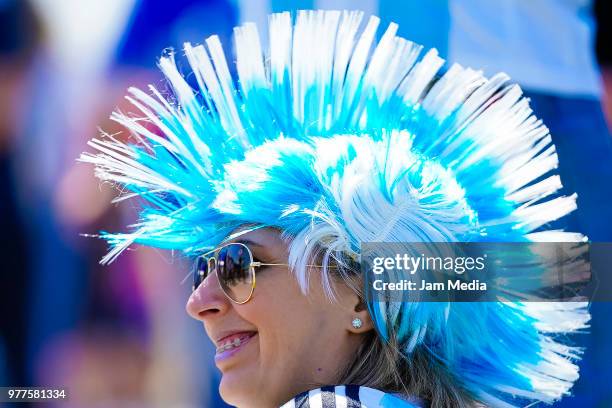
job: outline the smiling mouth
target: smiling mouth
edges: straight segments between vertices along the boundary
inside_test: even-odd
[[[215,359],[223,359],[228,357],[234,354],[240,350],[243,346],[257,334],[257,332],[241,332],[226,337],[219,341],[216,350]]]

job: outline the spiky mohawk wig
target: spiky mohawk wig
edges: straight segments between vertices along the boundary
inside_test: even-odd
[[[577,233],[545,230],[546,225],[576,209],[575,196],[550,197],[563,186],[555,169],[558,161],[547,128],[534,117],[520,90],[504,73],[487,79],[478,71],[454,65],[438,76],[444,62],[433,49],[426,52],[420,46],[396,36],[397,25],[391,23],[377,43],[378,18],[372,17],[365,23],[361,12],[303,11],[294,16],[284,13],[270,15],[268,52],[263,53],[256,26],[249,23],[235,29],[237,82],[232,78],[219,39],[213,35],[202,45],[185,44],[184,51],[198,86],[194,90],[179,71],[171,54],[158,62],[173,91],[168,97],[151,86],[148,93],[131,87],[127,98],[140,113],[136,115],[113,114],[111,118],[130,129],[133,141],[125,143],[107,135],[89,142],[98,154],[83,153],[81,160],[95,165],[97,178],[117,184],[126,193],[115,201],[139,197],[140,219],[129,233],[102,233],[112,248],[101,262],[110,262],[132,243],[183,251],[188,256],[213,248],[243,225],[276,227],[290,239],[290,262],[304,291],[308,284],[307,261],[323,249],[325,264],[330,258],[358,260],[361,242],[460,241],[578,241],[585,238]],[[369,305],[380,333],[396,336],[406,356],[423,348],[471,394],[488,405],[505,407],[531,400],[551,402],[566,394],[578,376],[578,350],[562,343],[559,335],[586,327],[589,316],[583,303],[475,303],[447,304],[406,302]],[[330,289],[329,272],[323,269],[324,283]]]

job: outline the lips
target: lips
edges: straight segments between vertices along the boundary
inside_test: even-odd
[[[258,333],[250,330],[245,332],[236,332],[221,338],[216,343],[216,354],[218,355],[227,351],[232,350],[238,349],[254,336]]]

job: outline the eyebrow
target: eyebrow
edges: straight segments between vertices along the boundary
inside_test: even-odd
[[[246,239],[240,239],[233,242],[241,243],[248,246],[263,247],[263,245],[253,241]]]

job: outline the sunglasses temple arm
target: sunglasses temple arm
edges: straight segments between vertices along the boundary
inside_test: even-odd
[[[289,264],[279,263],[267,263],[257,262],[253,261],[252,263],[251,261],[251,266],[255,267],[266,266],[290,266]]]
[[[291,265],[283,263],[267,263],[257,262],[253,262],[250,264],[254,267],[267,266],[291,266]],[[322,265],[306,264],[308,265],[304,265],[308,267],[314,267],[323,268],[326,266]],[[329,264],[328,268],[333,268],[336,266],[330,265]]]

